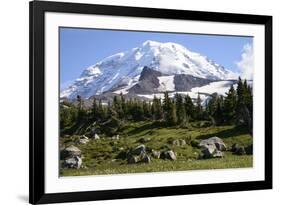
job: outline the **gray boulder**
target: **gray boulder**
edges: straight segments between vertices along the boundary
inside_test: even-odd
[[[80,169],[82,164],[82,159],[80,157],[76,156],[72,157],[71,157],[64,160],[63,165],[64,168],[69,168]]]
[[[101,139],[100,138],[99,135],[95,133],[92,137],[92,139],[97,140]]]
[[[145,145],[142,144],[134,148],[130,151],[129,152],[130,155],[139,155],[146,152],[146,148]]]
[[[143,153],[139,155],[133,155],[129,156],[127,161],[128,161],[129,164],[144,163],[149,163],[151,162],[151,158],[145,153]]]
[[[160,157],[163,159],[166,159],[173,160],[173,161],[177,159],[176,154],[171,150],[166,151],[162,152]]]
[[[146,153],[146,149],[145,145],[142,144],[134,148],[129,150],[127,153],[127,160],[129,164],[132,164],[140,162],[145,162],[149,163],[150,161],[150,157],[148,160],[148,157]]]
[[[129,156],[128,161],[129,164],[134,164],[139,162],[140,160],[138,156]]]
[[[71,158],[73,157],[77,157],[75,156],[81,157],[81,150],[78,148],[72,145],[70,146],[69,146],[64,149],[60,152],[60,155],[61,159]]]
[[[204,145],[204,147],[202,151],[203,155],[203,158],[212,158],[215,153],[216,153],[217,149],[215,145],[216,144],[207,144],[209,145]]]
[[[140,163],[141,162],[146,163],[150,163],[151,162],[151,158],[146,154],[143,154],[141,157]]]
[[[245,155],[246,153],[245,148],[242,146],[240,147],[236,150],[235,154],[240,155]]]
[[[216,146],[217,150],[221,151],[225,151],[226,150],[226,146],[222,139],[221,139],[217,137],[213,137],[203,140],[199,143],[199,147],[203,148],[207,148],[209,144],[210,145],[212,144]]]
[[[235,153],[239,148],[239,145],[236,143],[232,145],[231,150],[231,151]]]
[[[253,154],[253,144],[250,144],[252,145],[247,145],[249,146],[245,147],[245,150],[246,154],[251,155]]]

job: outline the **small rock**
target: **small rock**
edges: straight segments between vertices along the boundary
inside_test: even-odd
[[[89,142],[89,138],[84,135],[82,136],[81,136],[78,142],[78,144],[87,144]]]
[[[82,139],[89,139],[87,136],[83,135],[79,138]]]
[[[155,159],[159,159],[160,157],[161,152],[160,151],[152,150],[152,155]]]
[[[97,140],[101,139],[100,138],[99,135],[95,133],[92,137],[92,139]]]
[[[250,144],[252,145],[247,145],[249,146],[245,147],[245,150],[246,154],[251,155],[253,154],[253,144]]]
[[[179,140],[175,140],[171,143],[176,146],[180,146],[180,141]]]
[[[235,154],[240,155],[245,155],[246,153],[245,148],[242,146],[240,147],[236,150]]]
[[[78,142],[78,144],[86,144],[90,141],[85,139],[84,139],[80,139]]]
[[[238,149],[239,147],[240,146],[236,143],[231,146],[231,151],[235,153]]]
[[[125,149],[122,147],[114,147],[112,148],[114,152],[119,151],[123,151]]]
[[[113,140],[119,140],[119,135],[115,135],[110,138]]]
[[[82,164],[82,159],[80,157],[76,156],[73,157],[65,159],[63,164],[64,168],[71,168],[80,169]]]
[[[182,146],[186,145],[186,141],[182,139],[178,140],[180,141],[180,145]]]

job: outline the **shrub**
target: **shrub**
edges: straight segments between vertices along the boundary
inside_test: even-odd
[[[200,142],[198,140],[194,139],[193,141],[192,139],[190,143],[192,147],[199,148],[199,144]]]

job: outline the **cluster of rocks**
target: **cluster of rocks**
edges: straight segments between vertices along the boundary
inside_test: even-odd
[[[217,137],[212,137],[201,141],[198,146],[202,149],[202,155],[199,157],[204,159],[209,158],[220,158],[224,157],[224,152],[222,151],[227,151],[227,147],[226,146],[222,139],[221,139]],[[245,146],[240,146],[237,144],[233,144],[230,149],[228,149],[229,152],[230,150],[233,154],[240,155],[246,155],[244,154],[252,155],[253,153],[253,146],[252,144],[248,146],[244,147]]]
[[[221,139],[217,137],[212,137],[201,141],[198,146],[202,149],[202,154],[204,154],[200,157],[205,159],[208,158],[220,158],[224,157],[224,155],[223,151],[226,151],[226,146],[222,139]]]
[[[78,169],[82,168],[82,155],[81,150],[77,147],[73,145],[67,146],[66,148],[63,144],[61,147],[60,154],[60,159],[63,160],[62,164],[62,168],[71,168]],[[77,145],[82,144],[84,145],[90,142],[90,140],[99,140],[100,138],[98,134],[93,132],[88,137],[84,135],[80,136],[79,137],[76,142]]]
[[[182,146],[186,145],[186,141],[183,139],[177,139],[172,141],[172,145],[178,146]]]
[[[150,163],[151,161],[151,157],[155,158],[156,159],[162,159],[175,160],[177,159],[176,154],[174,151],[170,150],[159,152],[161,151],[153,150],[153,149],[148,151],[148,150],[145,145],[142,144],[138,146],[129,150],[126,155],[128,163],[130,164],[141,163]]]
[[[90,141],[89,138],[84,135],[83,135],[79,138],[78,143],[79,144],[86,144]]]
[[[120,136],[119,135],[115,135],[111,137],[111,140],[119,140],[120,138]]]
[[[151,162],[151,158],[150,157],[147,153],[146,150],[146,146],[142,144],[134,148],[129,150],[127,153],[127,160],[129,164],[141,163],[149,163]]]
[[[252,155],[253,153],[253,144],[251,144],[245,147],[243,146],[239,146],[239,145],[235,143],[236,144],[233,144],[230,151],[234,152],[233,153],[233,154],[240,155]]]
[[[98,140],[100,139],[99,135],[95,133],[96,134],[91,135],[88,137],[84,135],[80,136],[79,137],[79,138],[76,142],[76,144],[86,144],[90,142],[90,139],[94,140]]]

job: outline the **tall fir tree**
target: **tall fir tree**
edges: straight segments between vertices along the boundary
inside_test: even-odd
[[[226,96],[224,102],[224,110],[223,110],[226,122],[231,123],[234,121],[235,117],[236,108],[237,104],[237,95],[235,90],[233,86],[232,84],[229,90],[227,94],[226,92]]]
[[[152,102],[152,105],[151,109],[153,120],[161,120],[163,118],[163,114],[161,104],[161,99],[158,99],[155,95]]]
[[[197,121],[198,120],[202,120],[203,115],[203,111],[202,102],[199,92],[196,100],[195,113]]]
[[[98,119],[98,106],[96,100],[96,98],[93,98],[92,107],[92,109],[91,114],[93,119],[96,120]]]
[[[219,96],[217,99],[217,104],[216,109],[213,115],[214,119],[215,119],[216,125],[220,125],[224,123],[225,120],[224,119],[223,107],[224,101],[223,96]]]
[[[79,123],[87,119],[87,113],[85,109],[84,108],[84,103],[82,97],[79,95],[77,95],[78,109],[78,114],[77,119],[78,123]]]
[[[194,114],[194,110],[195,112],[194,107],[194,105],[192,101],[192,100],[189,95],[186,95],[184,99],[184,105],[187,117],[188,118],[189,118],[193,119],[195,115]]]
[[[176,107],[177,123],[177,124],[181,124],[184,125],[186,123],[187,119],[185,108],[182,95],[181,95],[177,93],[176,92],[175,98],[176,102],[175,103]]]

